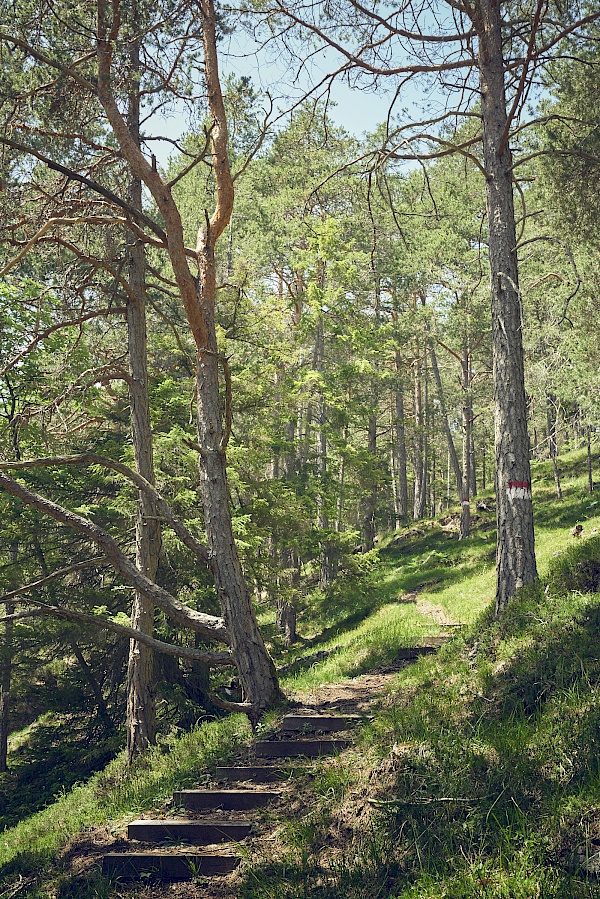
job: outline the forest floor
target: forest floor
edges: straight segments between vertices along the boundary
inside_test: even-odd
[[[262,625],[284,675],[281,681],[290,700],[324,711],[357,711],[365,715],[349,748],[335,756],[310,763],[284,783],[281,801],[262,814],[258,835],[250,840],[239,872],[215,886],[201,881],[164,887],[112,884],[99,876],[96,860],[108,846],[117,846],[130,819],[155,812],[168,814],[172,790],[209,784],[214,766],[245,758],[252,735],[245,719],[236,715],[162,737],[159,746],[130,770],[120,756],[86,782],[69,789],[55,802],[3,833],[0,842],[0,897],[13,899],[112,899],[120,896],[239,899],[552,899],[599,899],[600,885],[591,866],[600,846],[600,553],[598,502],[586,493],[583,454],[562,459],[564,498],[556,500],[549,465],[535,465],[536,547],[542,582],[521,592],[500,622],[489,611],[494,592],[494,509],[479,514],[470,540],[458,542],[453,514],[386,537],[371,558],[355,560],[365,568],[341,579],[327,595],[314,592],[299,613],[301,644],[288,651],[278,644],[269,610],[262,608]],[[436,639],[444,644],[438,652],[409,663],[398,658],[404,648],[421,646]],[[261,724],[261,736],[275,733],[280,717],[278,712]],[[583,538],[575,539],[570,532],[575,523],[583,524]]]

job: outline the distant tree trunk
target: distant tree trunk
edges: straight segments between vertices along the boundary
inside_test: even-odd
[[[344,424],[342,439],[343,444],[340,458],[338,474],[335,529],[336,533],[341,533],[343,521],[344,509],[346,451],[349,431],[347,419]],[[351,392],[348,388],[347,398],[349,406],[351,398]]]
[[[74,639],[70,639],[69,644],[78,663],[82,672],[83,676],[91,691],[95,701],[98,719],[105,729],[109,731],[114,730],[114,725],[109,713],[101,688],[92,669],[86,660],[78,644]]]
[[[437,476],[436,467],[436,458],[435,445],[432,446],[431,461],[431,475],[430,484],[431,506],[431,517],[435,519],[436,513],[437,497],[436,486],[437,488],[436,480]]]
[[[468,452],[466,460],[467,465],[465,477],[465,448],[468,444],[464,437],[464,406],[463,410],[463,467],[462,472],[450,426],[434,343],[430,337],[429,346],[432,370],[436,386],[441,419],[448,446],[448,473],[452,467],[461,506],[461,513],[459,538],[464,539],[470,535],[470,506],[468,488]],[[449,478],[448,478],[448,503],[450,491]]]
[[[408,516],[408,494],[407,461],[405,426],[404,388],[400,379],[401,369],[400,353],[396,351],[395,363],[396,373],[399,379],[395,389],[395,456],[397,468],[396,530],[405,522]]]
[[[472,395],[471,396],[470,418],[471,424],[470,447],[469,457],[470,463],[469,467],[470,479],[470,494],[472,498],[476,497],[478,492],[477,485],[476,455],[475,444],[475,440],[473,426],[473,418]]]
[[[413,519],[418,520],[424,517],[425,501],[425,483],[423,454],[424,426],[424,419],[421,374],[421,363],[418,355],[413,364],[414,378],[414,427],[413,450],[414,488]]]
[[[369,415],[368,424],[368,453],[372,461],[371,473],[373,482],[369,487],[368,492],[363,502],[362,529],[362,544],[363,552],[367,552],[373,549],[375,544],[376,528],[376,517],[377,489],[375,477],[375,473],[377,450],[377,414],[373,413]]]
[[[558,500],[563,497],[557,458],[557,419],[556,396],[546,391],[546,407],[549,457],[552,461],[555,487]]]
[[[592,494],[594,489],[592,459],[591,444],[591,426],[588,425],[586,429],[587,466],[588,484],[588,492]]]
[[[144,246],[128,230],[127,241],[129,291],[127,297],[127,322],[129,367],[130,377],[128,381],[132,439],[136,471],[152,484],[155,484],[148,387],[146,319],[146,264]],[[130,646],[127,676],[127,754],[130,762],[149,745],[155,743],[156,727],[154,689],[154,657],[152,649],[132,639]],[[161,530],[154,501],[139,490],[136,520],[136,567],[151,580],[155,579],[160,552]],[[140,98],[137,77],[140,67],[140,41],[133,41],[129,48],[132,86],[128,101],[128,128],[136,146],[140,147]],[[131,610],[131,626],[152,637],[154,627],[154,606],[140,593],[135,590]],[[142,184],[140,178],[131,174],[128,200],[135,209],[142,210]],[[134,3],[133,15],[135,20],[136,7]]]
[[[485,491],[487,487],[486,459],[486,442],[484,441],[482,445],[482,490]]]
[[[491,287],[493,366],[495,413],[496,484],[498,540],[497,557],[496,612],[501,614],[520,585],[532,583],[537,577],[535,551],[523,354],[521,300],[518,275],[513,188],[512,156],[508,140],[508,120],[505,91],[505,70],[502,41],[502,6],[495,0],[482,0],[473,9],[473,21],[478,37],[478,43],[484,164],[486,172],[486,196]]]
[[[461,516],[459,539],[463,539],[470,535],[471,519],[470,493],[471,481],[471,467],[472,409],[470,377],[470,354],[467,340],[465,337],[461,364],[462,372],[462,387],[463,391],[462,414],[463,445],[462,462]]]
[[[7,620],[4,626],[4,642],[0,656],[0,773],[8,771],[8,762],[7,758],[8,748],[10,701],[10,696],[12,676],[14,628],[13,621]],[[10,562],[16,566],[18,555],[18,542],[12,541],[10,548]],[[14,614],[16,606],[12,603],[7,603],[4,607],[4,614],[8,617]]]
[[[397,490],[394,495],[396,522],[396,530],[407,521],[409,512],[408,491],[406,435],[405,430],[404,372],[404,366],[399,346],[395,346],[394,363],[396,377],[394,389],[395,407],[395,429],[392,427],[392,435],[395,431],[394,450],[393,454],[396,462]],[[395,288],[392,288],[392,323],[397,324],[400,314],[399,305]]]
[[[299,574],[294,551],[290,548],[285,550],[281,556],[281,563],[286,572],[287,583],[283,591],[283,595],[280,593],[277,599],[276,612],[276,624],[279,631],[283,636],[285,644],[288,648],[298,641],[297,630],[297,613],[296,604],[293,597],[299,587]],[[292,597],[288,596],[291,590]]]
[[[333,574],[332,568],[331,549],[326,535],[329,528],[329,518],[327,512],[326,502],[328,455],[326,426],[327,412],[324,394],[319,385],[316,402],[316,422],[317,426],[316,439],[317,473],[318,488],[317,499],[317,525],[322,534],[319,585],[322,589],[328,589],[331,585]],[[325,344],[323,318],[320,314],[316,329],[313,367],[315,372],[322,374],[324,367]],[[323,290],[325,281],[325,267],[321,264],[319,275],[319,287]]]

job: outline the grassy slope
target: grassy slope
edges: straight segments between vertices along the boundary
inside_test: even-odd
[[[559,598],[536,590],[521,598],[501,624],[480,615],[494,597],[493,530],[478,530],[470,541],[460,544],[436,527],[381,549],[381,561],[353,588],[341,586],[304,615],[300,632],[317,632],[310,644],[287,654],[286,662],[297,661],[300,670],[284,681],[293,691],[357,674],[393,660],[397,645],[414,645],[437,628],[412,605],[396,602],[399,596],[418,587],[423,598],[471,627],[435,657],[401,671],[394,696],[381,716],[363,731],[358,755],[342,756],[317,779],[315,801],[281,847],[282,865],[256,859],[243,892],[248,897],[340,896],[373,897],[591,897],[600,893],[566,874],[556,862],[566,845],[597,833],[599,718],[594,709],[598,676],[596,596],[581,593]],[[102,823],[115,828],[126,819],[163,803],[176,786],[197,782],[217,758],[229,755],[249,736],[244,721],[234,718],[203,726],[191,734],[170,740],[129,773],[121,758],[45,810],[4,833],[0,841],[0,890],[45,865],[56,875],[55,857],[72,836]],[[580,455],[564,461],[571,477],[561,504],[553,498],[550,470],[537,466],[537,545],[542,575],[562,561],[552,555],[574,541],[568,529],[581,520],[587,532],[600,524],[584,487]],[[332,832],[340,833],[339,816],[348,818],[344,828],[349,850],[331,854]],[[43,880],[20,892],[19,896],[51,896]],[[374,817],[356,811],[365,806],[365,797],[382,800]],[[319,650],[326,651],[325,660],[302,667],[302,660]],[[89,897],[102,895],[99,885],[90,886]],[[572,564],[554,577],[559,584]]]
[[[456,565],[442,583],[423,589],[425,597],[470,625],[438,654],[403,670],[380,715],[363,731],[357,749],[326,765],[316,783],[317,798],[298,829],[291,828],[277,862],[258,858],[243,890],[244,899],[303,899],[307,897],[358,899],[535,899],[586,899],[600,896],[600,882],[568,866],[574,850],[581,846],[595,852],[593,840],[600,837],[600,601],[596,591],[600,589],[600,536],[578,541],[570,536],[570,528],[579,520],[586,534],[598,527],[597,504],[586,495],[583,478],[577,476],[582,459],[574,454],[563,465],[571,474],[562,503],[553,498],[549,469],[537,465],[538,502],[537,543],[542,584],[522,592],[500,623],[485,609],[493,598],[494,579],[487,534],[474,537],[467,549],[455,542],[448,551]],[[378,622],[383,612],[400,620],[405,613],[403,607],[382,609],[358,628],[374,656],[380,644]],[[383,554],[390,584],[403,575],[391,550]],[[334,670],[352,671],[351,662],[340,648]],[[420,546],[422,560],[430,550],[433,534]],[[320,666],[324,673],[333,669],[330,658]],[[414,554],[403,572],[408,573],[418,557]],[[311,683],[319,679],[318,670],[311,671]]]

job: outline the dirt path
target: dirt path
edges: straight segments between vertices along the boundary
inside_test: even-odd
[[[458,627],[461,623],[451,618],[440,605],[438,606],[422,598],[416,597],[416,610],[420,613],[432,619],[437,625],[448,627]]]

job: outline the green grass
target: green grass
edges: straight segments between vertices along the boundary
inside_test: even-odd
[[[536,544],[540,572],[550,585],[524,590],[499,623],[489,613],[495,590],[493,513],[484,513],[470,540],[460,542],[434,524],[422,525],[423,534],[391,535],[362,564],[360,576],[338,582],[329,594],[316,593],[300,612],[299,629],[307,641],[287,652],[277,651],[278,664],[297,662],[301,670],[282,678],[286,690],[304,691],[393,663],[399,647],[416,645],[442,629],[413,604],[397,601],[411,591],[465,626],[435,658],[426,658],[399,671],[393,699],[379,716],[360,730],[358,751],[318,765],[309,805],[291,822],[281,822],[281,844],[277,859],[254,858],[239,896],[248,899],[310,897],[361,899],[465,899],[473,896],[488,899],[586,899],[600,895],[600,886],[566,871],[560,862],[567,848],[600,834],[600,652],[600,608],[597,595],[588,593],[600,558],[600,539],[576,540],[569,529],[582,522],[585,535],[600,524],[600,506],[586,494],[582,452],[560,461],[566,475],[563,501],[556,500],[549,463],[535,464]],[[122,755],[100,772],[3,834],[0,840],[0,895],[25,878],[18,896],[103,899],[111,893],[104,881],[72,878],[61,870],[60,849],[72,838],[102,824],[117,832],[129,818],[165,804],[174,789],[201,782],[215,762],[232,756],[250,738],[246,720],[233,716],[169,738],[129,770]],[[366,815],[367,800],[375,800],[375,813]],[[326,656],[313,664],[311,657],[321,649]]]
[[[583,476],[564,483],[564,500],[556,500],[548,464],[535,467],[539,498],[536,519],[536,543],[542,583],[522,591],[499,622],[490,612],[496,586],[489,533],[475,534],[467,544],[451,543],[433,529],[402,552],[390,545],[382,551],[376,582],[393,594],[420,586],[420,595],[467,625],[435,658],[425,658],[399,672],[392,699],[374,721],[362,728],[358,749],[324,766],[314,802],[292,831],[277,861],[256,858],[242,890],[243,899],[303,899],[307,897],[365,899],[587,899],[600,896],[600,883],[566,864],[572,851],[600,834],[600,597],[589,589],[600,589],[600,538],[575,539],[569,529],[580,521],[586,534],[599,525],[596,502],[587,495]],[[414,607],[386,604],[356,627],[330,641],[339,650],[294,681],[305,688],[362,669],[361,651],[378,660],[395,643],[418,639],[420,622]],[[440,583],[427,583],[422,562],[433,552],[448,554],[454,565]],[[579,471],[583,454],[572,454],[564,468]],[[365,795],[374,803],[375,813],[364,818]]]
[[[129,768],[123,753],[85,783],[77,785],[45,809],[4,831],[0,839],[0,886],[19,878],[38,874],[55,863],[58,852],[70,839],[96,826],[108,824],[117,833],[127,821],[144,812],[164,805],[170,798],[174,790],[195,785],[206,777],[209,767],[224,759],[231,758],[236,748],[248,740],[250,730],[246,717],[238,715],[207,723],[187,733],[163,739],[160,744]],[[19,896],[30,894],[19,891]]]

